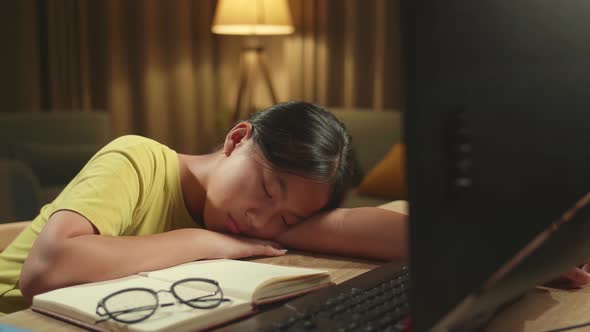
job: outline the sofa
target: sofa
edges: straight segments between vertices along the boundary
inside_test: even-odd
[[[76,111],[56,112],[14,113],[0,113],[0,222],[34,219],[42,205],[54,199],[90,158],[94,153],[111,140],[111,127],[109,113],[102,111]]]
[[[351,180],[352,187],[347,193],[342,204],[343,207],[378,206],[394,200],[401,200],[407,198],[402,195],[391,196],[373,195],[361,192],[358,187],[366,177],[383,159],[395,144],[401,143],[402,113],[396,110],[387,110],[380,112],[376,112],[371,109],[358,108],[352,111],[335,108],[329,108],[344,124],[352,138],[353,163],[357,171]]]

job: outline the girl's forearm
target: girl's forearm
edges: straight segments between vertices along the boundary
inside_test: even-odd
[[[405,258],[407,253],[406,227],[407,228],[406,215],[374,207],[364,207],[349,209],[337,209],[314,217],[280,235],[276,240],[288,247],[304,250],[334,254],[387,260]]]
[[[363,256],[387,260],[407,258],[407,216],[396,212],[374,207],[363,207],[359,208],[348,209],[346,214],[343,216],[342,227],[354,240],[351,245],[351,249],[357,251]]]
[[[35,295],[46,291],[71,285],[117,278],[135,274],[139,272],[159,269],[199,259],[214,257],[215,239],[218,234],[202,229],[181,229],[164,233],[144,236],[124,237],[113,237],[97,235],[84,235],[65,239],[41,255],[30,255],[23,268],[19,285],[25,296],[30,299]]]

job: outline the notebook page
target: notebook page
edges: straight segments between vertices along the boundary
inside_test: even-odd
[[[225,294],[246,299],[250,301],[257,287],[262,284],[268,284],[277,279],[290,279],[291,277],[302,278],[306,276],[315,276],[319,274],[326,274],[326,271],[312,269],[293,267],[288,267],[268,264],[236,260],[221,259],[219,260],[205,260],[188,263],[169,268],[156,271],[139,273],[152,278],[163,280],[173,281],[185,278],[206,278],[216,280],[223,290]]]
[[[134,276],[107,281],[63,288],[35,296],[32,303],[34,307],[74,319],[92,325],[100,318],[96,314],[97,303],[106,296],[118,290],[134,287],[149,288],[156,291],[170,288],[171,283],[155,279],[150,279],[138,275]],[[245,301],[233,298],[231,302],[225,302],[215,309],[197,309],[181,304],[158,308],[154,315],[142,322],[128,325],[109,320],[95,325],[109,330],[154,331],[164,331],[168,330],[175,331],[182,330],[182,325],[186,327],[187,331],[193,329],[202,324],[208,324],[216,320],[222,320],[251,311],[251,304]],[[168,293],[159,293],[160,303],[173,302],[173,297]],[[186,326],[186,320],[194,321],[195,323]],[[130,303],[129,304],[137,307],[138,303]],[[203,317],[208,314],[214,314],[207,317]]]

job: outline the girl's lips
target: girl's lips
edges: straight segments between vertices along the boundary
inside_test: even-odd
[[[228,219],[226,223],[227,226],[230,231],[235,234],[239,234],[240,232],[239,226],[238,225],[236,221],[228,214]]]

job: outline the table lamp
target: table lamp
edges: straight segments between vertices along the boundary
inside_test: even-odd
[[[273,103],[277,103],[276,93],[273,86],[265,55],[263,46],[256,37],[263,35],[282,35],[291,34],[294,30],[287,0],[219,0],[215,12],[212,28],[212,32],[216,34],[239,35],[249,36],[240,56],[240,75],[238,92],[234,112],[232,116],[233,124],[241,117],[243,100],[249,83],[252,79],[254,68],[257,64],[263,74],[263,78]],[[248,113],[252,111],[249,97],[244,108]]]

